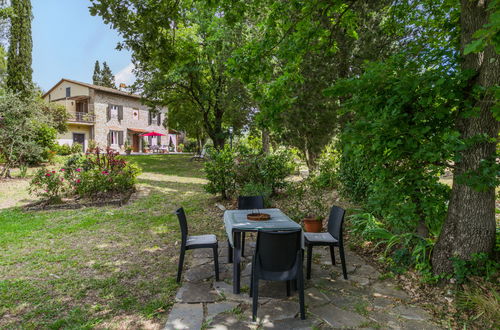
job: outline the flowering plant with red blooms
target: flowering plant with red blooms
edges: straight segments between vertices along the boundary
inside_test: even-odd
[[[44,197],[52,201],[60,201],[62,195],[76,196],[92,198],[100,197],[110,193],[122,193],[133,189],[140,170],[135,164],[128,163],[120,157],[118,153],[108,148],[104,153],[97,147],[88,151],[85,156],[77,155],[68,158],[64,166],[57,171],[55,170],[50,171],[43,169],[39,170],[30,184],[30,192],[37,195]]]
[[[64,177],[62,175],[63,172],[49,171],[45,169],[39,169],[35,174],[30,184],[29,189],[30,193],[44,198],[48,200],[53,203],[60,202],[62,194],[66,192],[68,188],[64,181]]]

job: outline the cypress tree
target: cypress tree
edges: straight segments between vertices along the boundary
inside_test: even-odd
[[[116,88],[114,77],[114,76],[111,70],[105,61],[104,63],[103,61],[103,68],[101,72],[101,86],[113,88]]]
[[[13,93],[19,93],[22,98],[27,98],[31,93],[33,88],[32,79],[32,36],[31,31],[32,9],[30,0],[12,0],[11,3],[13,14],[11,18],[10,35],[10,42],[7,63],[7,78],[6,80],[7,86]]]
[[[96,60],[94,70],[93,76],[92,77],[94,86],[95,85],[101,85],[101,79],[102,81],[100,65],[98,60]]]

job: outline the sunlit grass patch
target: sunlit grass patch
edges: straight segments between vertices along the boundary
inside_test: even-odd
[[[58,211],[25,212],[18,208],[7,208],[0,211],[0,328],[91,328],[145,327],[158,328],[163,326],[168,310],[174,302],[173,297],[178,286],[175,280],[180,234],[177,219],[172,212],[179,206],[185,206],[191,233],[223,233],[222,214],[214,205],[213,198],[202,190],[204,181],[200,163],[189,161],[189,155],[155,155],[151,156],[131,156],[127,158],[143,167],[143,173],[139,178],[139,198],[120,208],[108,207]]]

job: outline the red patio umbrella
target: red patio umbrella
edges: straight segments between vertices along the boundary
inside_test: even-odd
[[[151,132],[142,134],[139,136],[165,136],[165,134],[160,133],[153,131]]]

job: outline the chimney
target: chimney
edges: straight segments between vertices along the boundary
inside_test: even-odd
[[[127,87],[125,83],[120,83],[119,86],[119,90],[123,90],[127,88],[125,87]]]

